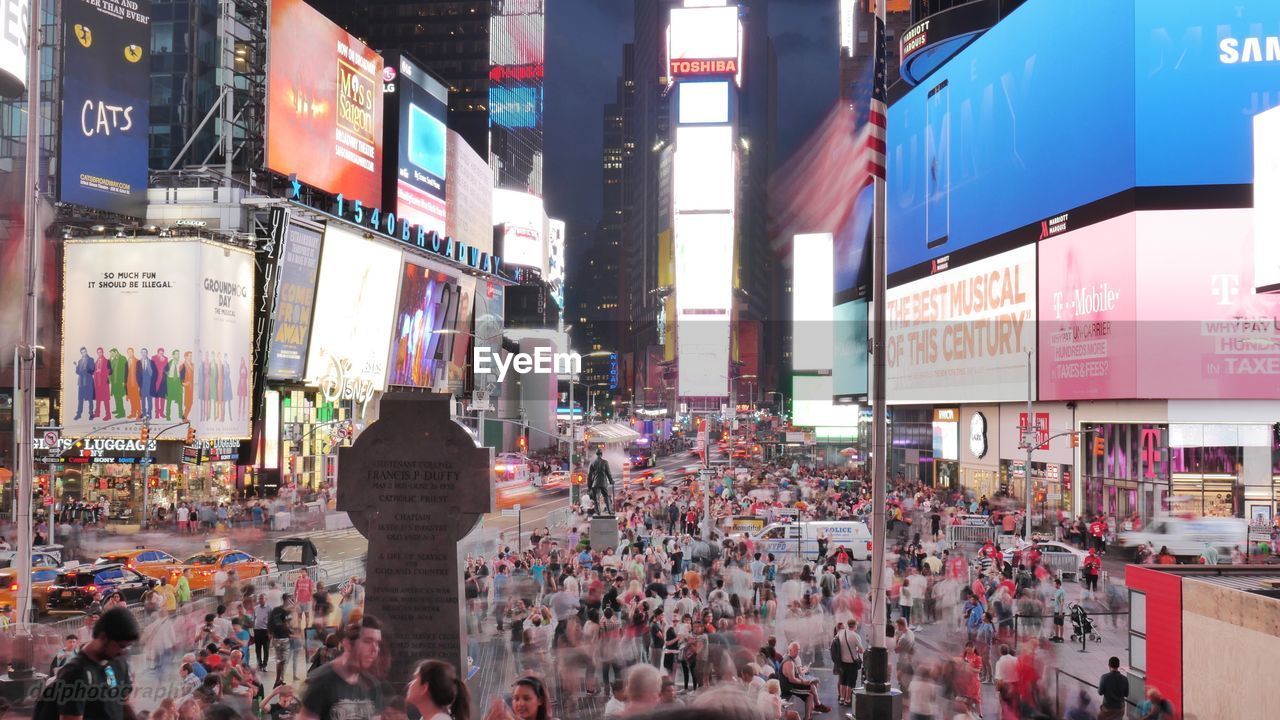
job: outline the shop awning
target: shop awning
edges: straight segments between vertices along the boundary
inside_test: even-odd
[[[591,426],[586,429],[586,438],[588,442],[608,444],[619,444],[628,443],[638,438],[640,434],[625,424],[617,423],[603,423]]]

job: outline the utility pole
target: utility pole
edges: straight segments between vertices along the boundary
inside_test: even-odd
[[[17,551],[13,562],[19,588],[16,600],[17,622],[25,628],[30,618],[31,595],[32,525],[32,501],[34,478],[34,407],[36,354],[38,347],[38,310],[43,248],[39,216],[40,177],[41,79],[40,46],[42,3],[38,0],[30,0],[27,51],[27,92],[26,149],[24,173],[24,219],[25,259],[24,292],[20,339],[17,349],[18,401],[15,408],[17,451],[16,503],[17,507]]]
[[[1032,398],[1033,394],[1033,351],[1027,350],[1027,399],[1026,422],[1023,435],[1026,446],[1026,459],[1024,469],[1025,512],[1024,519],[1024,540],[1029,546],[1031,542],[1032,482],[1032,456],[1038,435],[1038,429],[1034,421]]]

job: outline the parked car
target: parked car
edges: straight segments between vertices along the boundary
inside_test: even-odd
[[[54,581],[48,588],[48,609],[50,613],[85,611],[101,601],[108,592],[118,592],[127,603],[139,602],[146,591],[160,584],[157,579],[146,576],[119,563],[107,563],[99,565],[85,565],[72,569],[60,571]]]
[[[113,551],[105,553],[95,560],[94,565],[102,565],[114,563],[119,563],[144,575],[158,579],[170,578],[172,566],[181,564],[179,560],[165,551],[149,548],[139,547],[134,549]]]
[[[1054,541],[1033,542],[1029,547],[1022,543],[1018,543],[1018,548],[1032,547],[1038,549],[1041,555],[1041,564],[1051,571],[1060,574],[1065,577],[1070,576],[1080,580],[1083,561],[1087,556],[1087,552],[1065,543]],[[1003,550],[1003,557],[1006,569],[1011,571],[1015,548],[1008,548]]]
[[[31,578],[32,582],[31,591],[31,601],[37,617],[44,615],[48,612],[48,588],[56,579],[60,568],[50,566],[32,567]],[[10,569],[0,571],[0,605],[8,605],[16,608],[19,586],[15,571]]]

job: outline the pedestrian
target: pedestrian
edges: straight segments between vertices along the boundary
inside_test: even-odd
[[[1129,685],[1127,677],[1119,671],[1120,661],[1118,657],[1112,656],[1108,662],[1109,671],[1101,676],[1098,686],[1098,693],[1103,698],[1097,720],[1123,720],[1125,716],[1125,703],[1129,693]]]
[[[138,623],[126,608],[115,608],[105,613],[94,623],[91,641],[60,668],[55,679],[42,692],[33,715],[36,720],[118,720],[135,717],[129,702],[133,687],[126,656],[130,648],[140,637]]]
[[[270,650],[270,640],[269,621],[271,608],[267,606],[265,594],[257,594],[256,604],[253,608],[253,639],[259,671],[266,671]]]
[[[1172,720],[1174,716],[1174,710],[1172,704],[1157,688],[1152,687],[1147,690],[1146,699],[1139,708],[1139,720]]]
[[[302,700],[303,709],[299,720],[373,720],[382,714],[384,702],[380,681],[371,674],[380,652],[382,640],[381,623],[371,615],[364,615],[358,623],[351,623],[344,628],[342,638],[343,653],[335,660],[321,667],[309,676],[306,690]]]
[[[471,699],[467,685],[461,681],[455,668],[452,664],[434,660],[429,660],[420,664],[414,672],[406,692],[405,701],[417,710],[423,720],[469,720]]]
[[[545,683],[538,676],[527,675],[516,680],[512,687],[511,703],[509,707],[500,699],[495,696],[484,720],[551,720],[550,709],[551,702],[550,695]],[[424,714],[424,720],[429,720]]]
[[[866,646],[857,631],[858,624],[856,619],[850,618],[845,626],[837,631],[834,640],[836,644],[840,663],[838,669],[839,680],[838,687],[838,701],[841,706],[852,707],[853,693],[856,687]]]
[[[1064,631],[1066,604],[1066,596],[1060,577],[1054,580],[1054,590],[1052,596],[1053,628],[1051,642],[1061,643],[1065,642],[1063,635]]]

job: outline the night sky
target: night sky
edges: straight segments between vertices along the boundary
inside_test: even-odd
[[[548,0],[546,7],[545,163],[544,178],[548,215],[566,220],[571,263],[585,249],[576,240],[584,230],[593,231],[600,214],[602,107],[616,98],[616,80],[621,71],[622,46],[633,38],[633,8],[631,0]],[[770,32],[777,52],[779,69],[779,143],[777,161],[780,165],[815,124],[837,95],[838,73],[836,0],[772,0],[770,7]]]

